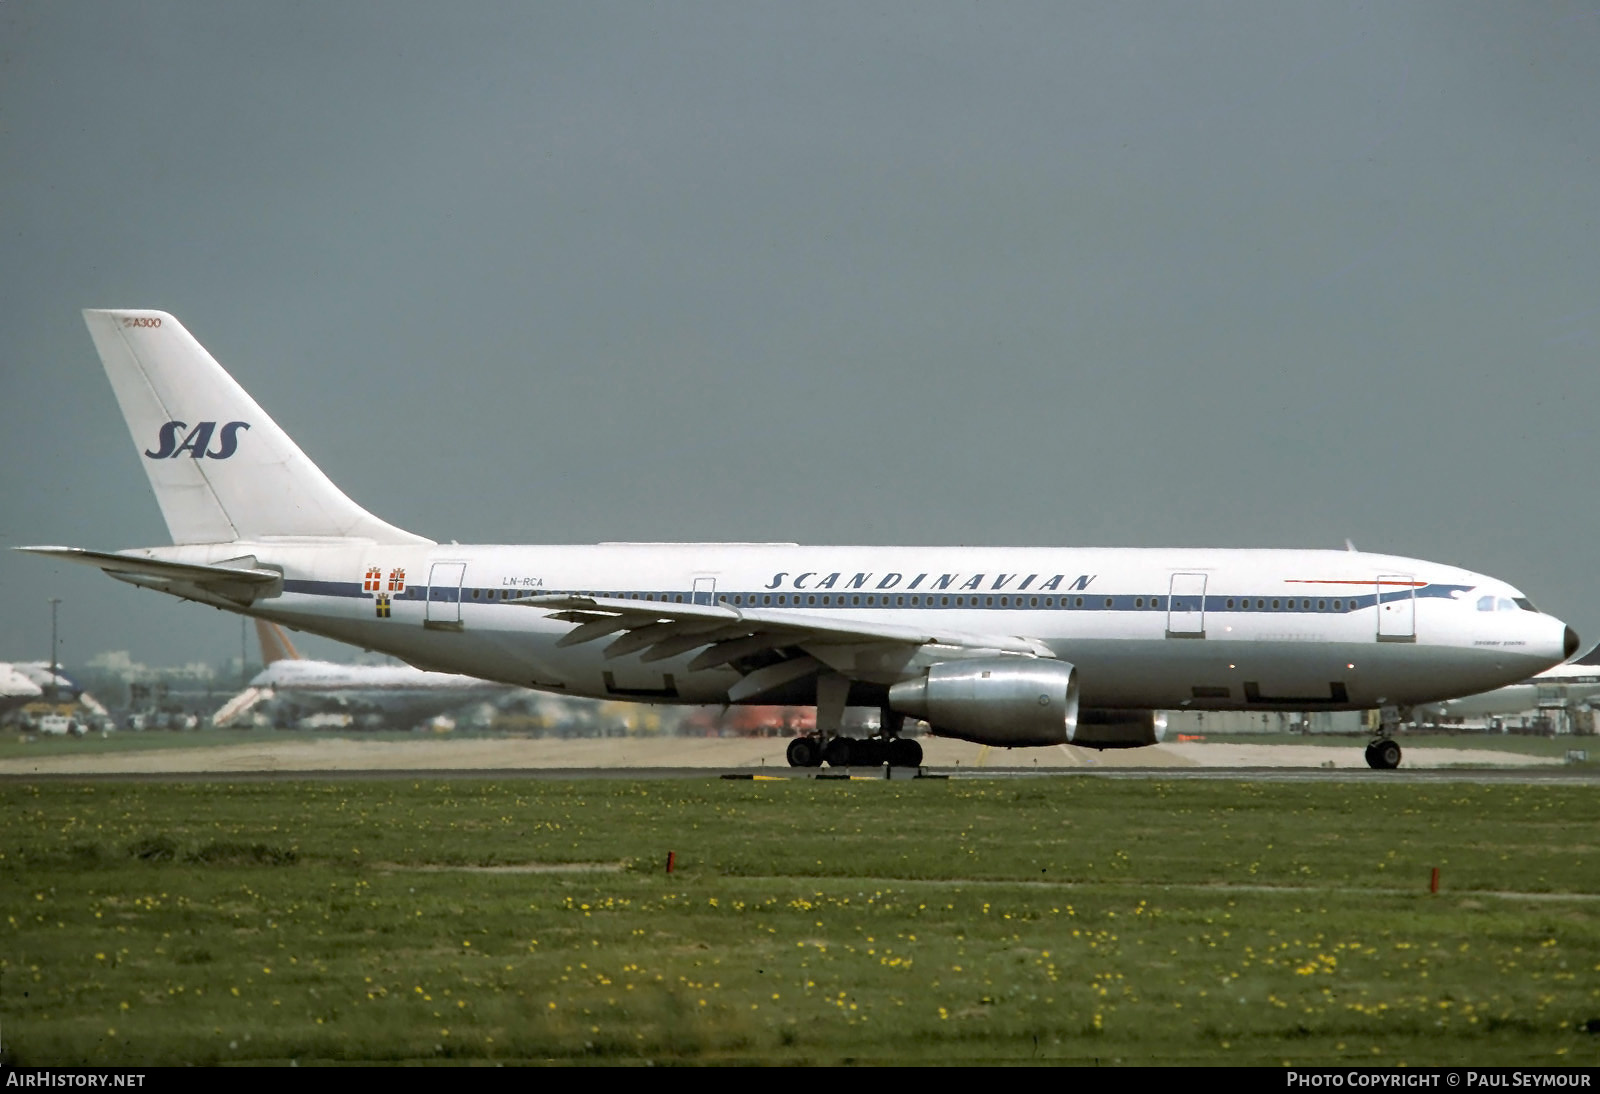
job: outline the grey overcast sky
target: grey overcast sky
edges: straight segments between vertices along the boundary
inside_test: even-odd
[[[1591,638],[1600,638],[1593,430],[1600,412],[1600,9],[1589,3],[559,3],[12,3],[0,7],[0,502],[0,544],[53,543],[113,548],[168,542],[155,502],[78,312],[86,305],[173,311],[348,494],[393,523],[438,539],[483,542],[724,539],[943,544],[1342,546],[1455,562],[1508,579]],[[119,648],[148,663],[225,659],[239,648],[234,618],[6,550],[0,553],[0,660],[48,657],[49,597],[60,596],[65,661]]]

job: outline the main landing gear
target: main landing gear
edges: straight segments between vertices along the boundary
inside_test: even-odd
[[[836,734],[824,740],[822,731],[792,740],[787,749],[787,759],[791,767],[819,767],[824,761],[831,767],[880,767],[887,764],[893,767],[918,767],[922,765],[923,752],[919,741],[899,736],[905,716],[884,708],[881,713],[881,733],[870,738],[860,739]]]
[[[819,737],[803,736],[790,741],[787,751],[787,759],[791,767],[820,767],[824,761],[831,767],[881,767],[886,763],[893,767],[920,767],[923,759],[922,747],[916,740],[898,737],[886,738],[879,736],[862,739],[840,736],[823,743]]]
[[[1365,760],[1371,768],[1382,770],[1393,770],[1399,766],[1402,758],[1402,750],[1393,737],[1402,720],[1399,708],[1388,706],[1381,709],[1378,734],[1365,748]]]

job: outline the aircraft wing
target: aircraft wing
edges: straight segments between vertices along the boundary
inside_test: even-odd
[[[114,578],[133,584],[161,590],[188,599],[209,603],[220,601],[242,606],[281,590],[282,575],[279,571],[258,566],[253,556],[212,564],[179,563],[134,555],[60,546],[28,546],[15,549],[68,562],[95,566]]]
[[[566,647],[611,638],[603,654],[609,660],[636,653],[645,663],[700,650],[689,664],[691,671],[729,665],[745,675],[729,692],[731,701],[747,700],[827,668],[855,679],[887,684],[903,679],[915,663],[999,654],[1052,657],[1044,645],[1022,636],[922,629],[893,624],[834,619],[822,614],[739,607],[724,604],[700,605],[588,596],[545,595],[521,598],[514,603],[553,610],[552,617],[576,626],[557,643]]]

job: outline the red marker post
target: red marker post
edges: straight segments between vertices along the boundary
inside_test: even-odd
[[[1431,872],[1430,893],[1437,893],[1439,890],[1439,881],[1440,871],[1438,867],[1433,867]]]
[[[669,850],[666,862],[666,872],[669,874],[673,872],[675,861],[675,852]]]

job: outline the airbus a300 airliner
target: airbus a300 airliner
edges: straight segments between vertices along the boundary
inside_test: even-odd
[[[808,546],[785,543],[611,543],[567,546],[443,545],[385,523],[343,494],[171,314],[145,310],[86,310],[85,317],[174,543],[113,552],[66,547],[22,548],[49,557],[89,564],[133,584],[391,654],[417,666],[567,694],[655,703],[817,705],[817,732],[787,746],[791,765],[921,764],[921,745],[901,733],[906,717],[925,720],[933,733],[998,746],[1129,747],[1156,743],[1166,710],[1382,710],[1381,729],[1365,752],[1372,767],[1394,768],[1402,757],[1392,734],[1410,706],[1489,690],[1530,677],[1574,653],[1577,634],[1502,581],[1452,566],[1401,557],[1328,550]],[[856,740],[839,732],[846,705],[880,708],[878,735]]]

